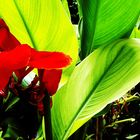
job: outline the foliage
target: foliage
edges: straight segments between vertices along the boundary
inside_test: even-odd
[[[103,109],[106,105],[119,98],[132,88],[135,84],[139,82],[140,77],[139,76],[139,70],[140,66],[139,59],[140,61],[139,54],[139,44],[138,40],[119,40],[116,42],[114,42],[108,46],[105,45],[96,50],[77,66],[71,76],[66,86],[61,89],[55,97],[54,101],[55,103],[52,109],[52,115],[56,117],[54,117],[54,131],[56,135],[63,136],[59,138],[64,140],[66,136],[67,137],[93,116]],[[60,102],[63,102],[64,104],[59,105]],[[94,62],[93,60],[99,60]],[[85,71],[87,67],[89,68]],[[59,139],[58,137],[54,139]],[[65,96],[62,94],[65,93]],[[130,60],[131,57],[131,62]]]
[[[40,1],[36,0],[30,0],[26,1],[22,0],[6,0],[4,1],[0,0],[0,18],[4,19],[12,33],[23,44],[27,44],[40,51],[43,50],[64,52],[72,58],[73,62],[70,67],[64,70],[61,82],[61,86],[53,97],[53,103],[51,111],[51,118],[48,114],[48,120],[46,120],[46,115],[44,115],[44,120],[42,123],[42,117],[38,112],[34,105],[27,101],[26,96],[22,95],[25,98],[18,97],[10,91],[8,92],[8,96],[5,100],[0,96],[0,117],[1,137],[5,139],[11,138],[16,139],[22,138],[27,139],[35,138],[39,140],[43,138],[46,131],[45,122],[49,121],[52,122],[52,131],[54,140],[66,140],[79,128],[84,125],[84,130],[88,129],[87,124],[94,121],[95,118],[104,125],[105,131],[117,125],[123,123],[121,119],[112,119],[112,116],[116,116],[111,111],[112,106],[117,108],[116,106],[121,104],[121,99],[117,105],[114,101],[118,99],[124,95],[136,85],[140,82],[140,76],[139,72],[140,66],[140,51],[139,26],[139,22],[135,25],[140,14],[140,0],[122,0],[117,2],[116,0],[82,0],[74,1],[74,4],[78,4],[80,18],[79,25],[79,32],[80,36],[79,41],[79,53],[80,59],[77,64],[78,52],[78,40],[69,17],[68,3],[70,8],[70,1],[62,0],[44,0]],[[88,134],[83,133],[86,137],[87,140],[94,136],[92,133]],[[126,114],[123,113],[124,118],[123,122],[131,121],[131,118],[125,118]],[[28,74],[24,80],[29,79],[31,74]],[[27,87],[31,84],[26,81],[27,85],[21,85]],[[103,120],[103,116],[109,118]],[[113,121],[107,122],[110,118]],[[48,100],[48,106],[50,104]],[[43,124],[41,128],[41,123]]]
[[[83,0],[79,0],[80,6],[80,10],[82,14],[83,21],[81,26],[83,27],[82,31],[81,44],[81,58],[83,59],[94,50],[104,43],[110,43],[115,40],[119,38],[124,38],[129,37],[130,34],[138,18],[139,14],[139,7],[140,5],[139,0],[134,1],[132,0],[128,2],[124,0],[116,2],[115,0],[99,0],[101,1],[95,0],[96,1],[88,0],[90,1]]]

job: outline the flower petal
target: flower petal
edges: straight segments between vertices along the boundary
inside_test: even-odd
[[[0,27],[0,50],[3,51],[4,49],[4,43],[6,40],[8,32],[6,29],[1,29]]]
[[[0,50],[5,51],[11,50],[17,46],[21,44],[20,43],[9,31],[9,29],[5,22],[1,19],[0,20]]]
[[[4,69],[0,69],[0,90],[2,90],[7,84],[12,73],[12,71]]]
[[[32,48],[30,63],[29,61],[29,66],[41,69],[55,69],[62,68],[67,66],[71,63],[72,59],[67,55],[63,54],[65,53],[57,52],[50,52],[40,51],[40,52],[33,49]]]
[[[8,30],[9,30],[8,26],[6,24],[3,19],[0,19],[0,29],[3,28],[7,29]]]
[[[54,95],[57,90],[61,77],[62,73],[62,70],[61,69],[57,70],[58,69],[54,69],[50,70],[44,70],[44,72],[42,82],[44,83],[45,87],[47,90],[50,96]]]
[[[4,52],[0,52],[0,89],[3,89],[6,85],[8,82],[11,75],[14,70],[19,70],[17,69],[23,68],[28,65],[29,59],[30,59],[31,49],[26,45],[22,45],[22,47],[17,47],[14,49],[10,51]]]
[[[29,45],[21,45],[10,51],[4,52],[0,52],[0,69],[6,69],[11,70],[13,71],[18,69],[23,68],[28,65],[29,59],[30,59],[31,51],[30,47],[27,46]]]

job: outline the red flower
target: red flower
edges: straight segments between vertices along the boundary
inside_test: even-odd
[[[8,27],[2,19],[0,19],[0,51],[1,49],[0,56],[0,90],[4,89],[5,87],[8,83],[9,79],[12,74],[12,72],[16,71],[16,73],[19,79],[19,81],[22,80],[27,73],[34,68],[43,69],[43,73],[41,78],[41,82],[43,82],[49,94],[52,95],[56,92],[61,76],[62,71],[61,69],[67,66],[71,63],[71,58],[63,53],[59,52],[54,52],[38,51],[32,48],[26,44],[21,45],[19,41],[9,32],[9,28]],[[29,67],[27,70],[27,66]]]
[[[62,72],[61,68],[60,70],[52,69],[53,70],[48,70],[44,71],[44,73],[42,81],[45,85],[46,89],[50,92],[49,93],[51,96],[54,95],[54,94],[56,91],[58,87],[59,82],[61,77]]]
[[[2,19],[0,19],[0,50],[3,51],[8,51],[14,48],[19,45],[20,45],[20,42],[9,32],[9,28],[8,27]]]

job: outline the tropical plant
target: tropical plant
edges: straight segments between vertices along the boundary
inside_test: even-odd
[[[0,0],[0,16],[6,23],[7,31],[14,37],[18,39],[21,44],[27,44],[35,49],[32,49],[26,45],[22,45],[22,48],[16,48],[16,44],[12,50],[4,49],[11,45],[9,41],[7,46],[2,45],[6,44],[7,40],[3,41],[4,33],[2,23],[0,26],[0,45],[1,51],[0,58],[2,63],[0,69],[1,85],[5,79],[5,84],[1,86],[1,95],[4,96],[5,91],[8,91],[8,95],[5,99],[1,98],[1,130],[1,137],[5,139],[12,138],[17,139],[21,137],[24,139],[29,139],[34,138],[38,139],[57,140],[66,140],[79,128],[94,116],[95,117],[99,116],[107,112],[106,108],[109,104],[118,99],[140,82],[140,75],[139,71],[140,67],[140,39],[130,37],[135,37],[135,29],[131,36],[131,33],[135,26],[140,14],[140,0],[123,0],[119,1],[111,0],[78,0],[79,6],[78,5],[80,18],[79,25],[79,32],[80,36],[79,45],[79,61],[78,58],[78,40],[69,17],[70,15],[66,1],[54,0],[44,0],[40,1],[36,0],[32,1],[32,0],[25,1],[21,0]],[[38,86],[38,81],[35,76],[34,78],[30,78],[32,73],[28,74],[32,69],[26,72],[26,78],[22,77],[20,81],[20,86],[15,83],[21,74],[20,68],[23,68],[27,66],[44,70],[39,71],[40,84],[43,84],[48,91],[44,93],[40,100],[44,102],[39,108],[42,112],[42,105],[44,109],[43,112],[40,116],[37,110],[28,99],[28,93],[33,91],[31,87]],[[42,59],[47,56],[45,51],[57,51],[64,56],[67,61],[66,65],[62,66],[62,61],[60,61],[56,67],[55,63],[56,57],[48,62],[43,61]],[[55,73],[58,69],[70,64],[70,58],[62,53],[69,55],[72,59],[72,63],[69,67],[64,69],[58,90],[57,89],[61,74]],[[47,69],[57,69],[52,74],[43,72]],[[50,114],[50,96],[52,96],[53,103]],[[22,132],[27,129],[29,124],[33,124],[34,128],[29,127],[28,131]],[[28,62],[23,59],[22,55],[30,59]],[[9,82],[8,81],[13,71],[15,72]],[[15,89],[21,94],[17,97]],[[16,111],[20,111],[19,115],[15,115]],[[35,102],[35,92],[32,96]],[[26,54],[22,53],[23,49],[25,50]],[[54,90],[53,82],[56,85]],[[19,116],[22,119],[16,120]],[[51,67],[46,67],[49,63]],[[42,127],[40,127],[41,123],[43,119]],[[3,65],[6,61],[7,66]],[[13,83],[17,86],[12,87]],[[38,129],[37,137],[35,135]],[[36,90],[40,95],[40,91]],[[52,94],[48,92],[52,90]],[[32,81],[31,84],[27,81]],[[24,111],[21,113],[21,108]],[[11,58],[9,61],[7,57]],[[50,59],[43,59],[48,61]],[[53,63],[55,67],[52,67]],[[31,121],[33,117],[35,119]],[[26,132],[26,138],[24,136]],[[56,91],[58,92],[54,95]]]

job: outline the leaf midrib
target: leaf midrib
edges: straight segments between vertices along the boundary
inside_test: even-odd
[[[100,0],[98,0],[98,4],[97,4],[95,12],[96,12],[95,17],[95,25],[93,29],[94,29],[93,32],[92,36],[93,34],[93,39],[92,40],[90,49],[89,53],[91,53],[92,52],[94,47],[93,48],[94,44],[94,38],[96,29],[98,16],[98,12],[100,8],[99,9],[100,5]]]
[[[14,0],[14,3],[17,10],[21,18],[21,20],[22,20],[26,30],[29,36],[31,42],[33,46],[32,47],[36,49],[37,49],[37,46],[31,32],[29,28],[23,15],[22,14],[22,13],[19,8],[17,3],[16,0]]]
[[[92,25],[94,25],[92,29],[92,33],[91,37],[92,35],[92,40],[89,46],[91,47],[87,50],[86,55],[87,57],[92,51],[93,53],[94,47],[93,48],[94,44],[94,38],[97,24],[98,14],[99,9],[100,5],[100,0],[98,0],[96,7],[95,12],[94,24]],[[86,18],[86,16],[83,12],[83,16],[85,16]],[[84,56],[85,57],[81,56],[84,57],[81,59],[84,59],[86,57]],[[84,23],[83,21],[83,25],[84,27]],[[85,26],[87,26],[86,23]],[[85,30],[81,31],[84,32],[84,31]],[[82,5],[84,5],[83,3]],[[83,20],[84,22],[84,19]],[[83,34],[83,33],[82,32],[82,34]],[[85,52],[84,51],[84,53],[85,53]]]
[[[67,130],[65,132],[67,133],[64,133],[63,138],[63,139],[67,138],[67,137],[72,126],[74,121],[77,119],[81,112],[82,112],[83,108],[85,108],[86,104],[92,95],[92,94],[97,88],[100,84],[100,83],[105,76],[106,74],[112,66],[117,58],[123,50],[124,48],[125,47],[121,47],[121,48],[118,52],[116,56],[117,57],[114,57],[113,61],[111,63],[101,77],[98,81],[96,85],[93,87],[96,87],[92,89],[89,95],[88,97],[87,95],[87,97],[79,109],[76,114],[73,118]],[[117,42],[113,45],[115,46],[118,42]]]

